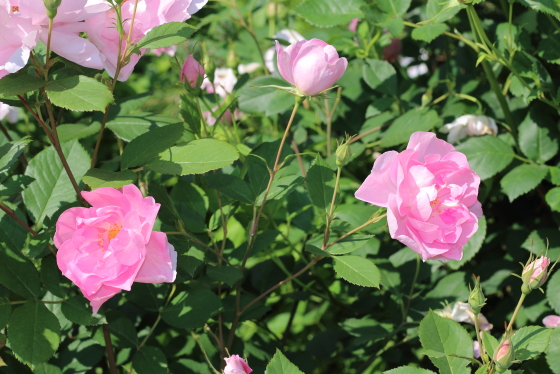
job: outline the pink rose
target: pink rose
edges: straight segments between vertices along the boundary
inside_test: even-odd
[[[478,220],[482,215],[481,203],[477,201],[480,178],[470,168],[465,155],[456,151],[451,144],[436,138],[435,134],[427,132],[416,132],[411,136],[407,149],[400,153],[393,151],[386,152],[376,159],[371,173],[354,195],[359,199],[386,208],[390,235],[421,255],[422,259],[457,260],[462,259],[462,248],[478,229]]]
[[[276,41],[277,61],[279,71],[283,78],[291,84],[295,85],[300,94],[307,96],[314,96],[333,86],[336,81],[342,77],[348,65],[346,58],[340,58],[335,48],[324,41],[317,39],[299,41],[291,45],[284,49],[278,41]]]
[[[542,322],[545,327],[553,327],[560,326],[560,316],[552,315],[545,317]]]
[[[62,214],[56,224],[56,231],[53,244],[58,248],[57,259],[58,266],[62,273],[76,284],[90,302],[95,314],[104,302],[122,290],[130,290],[132,282],[151,283],[173,282],[176,275],[177,255],[172,245],[168,243],[166,233],[152,231],[155,219],[160,206],[152,197],[143,198],[139,189],[135,185],[129,184],[118,190],[113,188],[101,188],[91,192],[83,191],[82,196],[93,207],[89,208],[78,207],[69,209]]]
[[[544,256],[534,261],[533,261],[526,266],[525,267],[522,273],[522,279],[525,285],[531,290],[540,288],[546,281],[548,276],[547,271],[550,261],[547,257]]]
[[[361,20],[362,19],[356,18],[355,18],[351,20],[348,26],[348,30],[354,33],[356,32],[358,24]]]
[[[204,69],[199,62],[195,60],[192,54],[187,57],[184,63],[182,69],[180,79],[183,83],[186,79],[191,88],[195,89],[200,88],[205,74],[206,74]]]
[[[176,53],[177,47],[178,46],[174,45],[169,47],[164,47],[153,49],[151,50],[151,54],[152,53],[159,57],[160,56],[164,53],[168,54],[170,57],[174,57]]]
[[[228,358],[224,358],[227,364],[224,370],[224,374],[248,374],[253,371],[242,358],[237,355],[233,355]]]

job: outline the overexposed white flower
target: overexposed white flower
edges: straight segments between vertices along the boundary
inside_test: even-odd
[[[238,67],[238,73],[240,74],[251,73],[255,71],[262,66],[261,63],[255,62],[247,64],[239,64]]]
[[[493,119],[486,116],[464,115],[459,117],[452,122],[443,126],[440,130],[443,133],[448,133],[447,141],[450,143],[455,143],[469,136],[479,136],[487,134],[493,135],[497,135],[498,131],[497,125]]]
[[[279,39],[287,41],[290,45],[298,41],[305,40],[305,39],[301,34],[294,30],[287,29],[283,29],[276,33],[272,38],[276,40]],[[276,71],[275,60],[276,48],[272,47],[265,52],[264,57],[265,65],[271,73]]]
[[[214,86],[207,77],[205,77],[201,87],[201,89],[205,90],[209,93],[214,93],[214,88],[219,97],[226,98],[227,94],[232,92],[237,82],[237,79],[234,72],[232,68],[217,68],[215,71]]]
[[[458,322],[462,322],[467,323],[474,325],[475,316],[471,306],[467,303],[460,302],[456,302],[454,305],[449,318],[450,318]],[[478,321],[479,327],[481,331],[490,331],[493,327],[483,315],[482,313],[478,313]]]
[[[407,75],[412,79],[425,74],[429,72],[428,66],[424,63],[420,63],[422,64],[415,65],[407,68]]]
[[[18,120],[20,110],[19,108],[10,106],[1,102],[0,103],[0,121],[7,117],[7,121],[12,124],[17,122]]]

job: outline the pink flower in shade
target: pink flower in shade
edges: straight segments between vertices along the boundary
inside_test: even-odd
[[[12,124],[14,124],[18,122],[20,109],[19,108],[10,106],[1,102],[0,103],[0,121],[7,117],[7,121]]]
[[[284,49],[278,41],[276,41],[277,63],[279,71],[283,78],[291,84],[295,85],[300,94],[307,96],[314,96],[333,86],[336,81],[342,77],[348,65],[346,58],[340,58],[335,48],[324,41],[317,39],[299,41],[291,45]]]
[[[224,374],[248,374],[253,371],[247,364],[244,359],[243,359],[237,355],[233,355],[228,358],[224,358],[227,364],[224,370]]]
[[[187,57],[182,67],[181,75],[180,79],[183,83],[186,79],[191,88],[195,89],[200,88],[205,74],[206,74],[204,69],[199,62],[195,60],[192,54]]]
[[[348,30],[354,33],[356,32],[358,24],[361,19],[357,18],[355,18],[351,20],[348,27]]]
[[[461,249],[478,229],[478,220],[482,215],[481,205],[477,198],[480,179],[470,168],[465,155],[456,151],[451,144],[436,138],[435,134],[427,132],[415,132],[411,137],[407,148],[402,152],[390,151],[386,152],[376,159],[371,173],[354,195],[359,199],[386,208],[390,235],[422,256],[423,261],[430,259],[445,260],[460,260],[463,254]]]
[[[64,275],[75,283],[91,303],[95,314],[103,303],[122,290],[130,290],[133,282],[150,283],[174,282],[176,274],[177,255],[172,245],[168,243],[166,233],[152,231],[160,205],[151,197],[144,198],[136,185],[129,184],[118,190],[113,188],[102,188],[89,192],[83,190],[82,195],[92,208],[77,207],[66,210],[57,221],[54,243],[58,249],[57,256],[58,267]]]
[[[243,114],[237,107],[233,113],[233,117],[232,116],[232,112],[228,109],[221,118],[221,122],[230,126],[233,122],[233,118],[237,121],[242,118]],[[218,105],[217,107],[212,108],[212,112],[206,110],[203,114],[204,119],[205,119],[208,126],[212,126],[217,122],[217,118],[222,113],[218,111]]]
[[[392,63],[397,61],[401,51],[401,40],[396,38],[391,39],[391,43],[383,48],[383,54],[382,59],[391,63]]]
[[[545,327],[553,327],[560,326],[560,316],[552,315],[545,317],[542,322]]]
[[[182,22],[188,19],[206,4],[208,0],[138,0],[130,41],[136,43],[154,27],[171,22]],[[119,45],[119,34],[114,26],[115,18],[115,12],[112,8],[103,13],[86,20],[88,36],[105,58],[104,68],[112,78],[116,73]],[[118,81],[126,81],[129,77],[140,58],[146,51],[146,49],[140,49],[141,55],[134,54],[130,57],[130,61],[120,70]],[[127,1],[122,3],[122,18],[124,21],[123,27],[128,35],[130,28],[130,24],[135,5],[135,1]],[[121,48],[123,52],[127,42],[123,40]]]
[[[174,57],[176,53],[177,47],[176,45],[168,47],[163,47],[151,50],[151,54],[152,53],[159,57],[160,56],[164,53],[168,54],[169,56]]]
[[[479,358],[481,357],[480,346],[479,342],[477,341],[473,341],[474,358]]]

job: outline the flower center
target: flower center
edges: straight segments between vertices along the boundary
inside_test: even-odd
[[[100,229],[100,232],[98,236],[98,245],[103,248],[102,251],[105,251],[105,236],[106,234],[107,242],[107,246],[110,242],[110,241],[116,237],[122,228],[122,226],[120,225],[111,225],[108,230]]]
[[[14,13],[19,12],[19,7],[17,6],[12,6],[11,8],[11,12]]]
[[[109,241],[115,238],[120,231],[122,227],[123,226],[113,225],[115,226],[111,226],[110,230],[108,232],[108,239]]]

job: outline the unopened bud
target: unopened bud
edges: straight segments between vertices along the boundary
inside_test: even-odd
[[[199,89],[201,86],[204,78],[205,72],[204,68],[195,60],[192,54],[187,57],[182,67],[180,79],[182,82],[186,82],[185,87],[188,89]]]
[[[203,58],[203,65],[206,72],[207,76],[210,81],[210,82],[214,82],[215,77],[215,73],[216,67],[212,58],[211,58],[207,55],[206,54]]]
[[[430,91],[429,91],[425,93],[424,93],[421,98],[422,107],[424,107],[431,103],[432,99],[432,95]]]
[[[469,296],[468,302],[472,309],[474,314],[479,314],[482,308],[485,304],[486,299],[483,293],[482,288],[480,282],[480,277],[475,277],[475,285],[471,292]]]
[[[530,293],[532,290],[540,288],[546,281],[548,276],[547,271],[550,261],[547,257],[543,256],[543,257],[529,263],[524,269],[521,276],[523,281],[522,292],[526,294]]]
[[[234,50],[230,50],[228,54],[226,62],[226,66],[233,69],[237,67],[239,64],[239,59],[235,53]]]
[[[337,149],[335,153],[336,157],[336,165],[339,167],[343,167],[350,159],[352,155],[349,142],[353,137],[348,137],[347,135],[346,139],[339,144]]]
[[[57,14],[57,10],[60,5],[62,0],[43,0],[45,6],[47,11],[47,15],[50,19],[54,19],[55,18]]]
[[[267,17],[270,18],[275,18],[277,11],[277,4],[273,1],[269,3],[267,7]]]
[[[506,340],[497,347],[494,354],[494,360],[496,364],[496,370],[498,373],[502,373],[508,369],[511,365],[515,358],[514,349],[513,345],[510,340]]]

